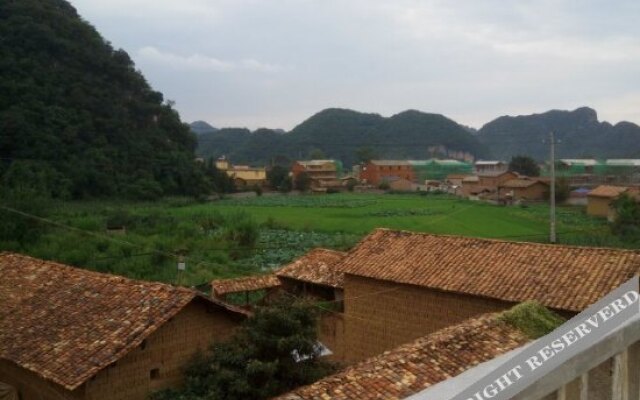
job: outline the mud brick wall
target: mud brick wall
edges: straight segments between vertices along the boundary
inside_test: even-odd
[[[483,313],[502,311],[512,307],[513,303],[467,295],[439,291],[426,288],[355,276],[346,274],[345,279],[344,323],[345,327],[344,360],[349,364],[381,353],[425,335]]]

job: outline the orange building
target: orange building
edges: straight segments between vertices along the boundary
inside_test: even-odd
[[[364,183],[377,186],[386,180],[403,179],[414,182],[416,178],[414,170],[412,166],[408,161],[398,160],[371,160],[362,167],[360,173],[360,180]]]
[[[337,177],[338,170],[336,160],[310,160],[308,161],[295,161],[291,170],[292,174],[292,178],[294,185],[299,176],[304,173],[308,175],[311,181],[311,188],[315,190],[325,190],[329,188],[342,188],[342,183]]]

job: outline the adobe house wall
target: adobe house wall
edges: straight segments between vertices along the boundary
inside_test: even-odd
[[[611,210],[610,207],[612,200],[611,198],[598,197],[594,196],[588,196],[587,210],[587,214],[589,215],[603,217],[608,217]]]
[[[239,324],[238,319],[228,313],[202,301],[195,300],[148,337],[145,342],[113,365],[104,369],[86,383],[86,400],[106,399],[113,400],[146,400],[149,394],[155,391],[181,385],[184,367],[193,359],[195,354],[206,351],[211,343],[229,338]]]
[[[70,391],[55,383],[44,379],[32,372],[24,369],[9,361],[5,360],[0,360],[0,381],[9,385],[16,389],[19,400],[58,400],[62,399],[71,400],[80,400],[85,398],[84,388],[82,386],[74,391]]]
[[[331,312],[327,312],[322,314],[319,320],[318,333],[318,339],[334,353],[331,356],[327,356],[327,359],[340,363],[345,362],[345,342],[344,344],[345,326],[344,319],[342,314]]]
[[[434,290],[431,289],[356,276],[346,274],[345,279],[345,290],[344,313],[345,331],[344,356],[346,363],[352,363],[378,354],[410,341],[480,314],[505,310],[513,306],[513,303]]]

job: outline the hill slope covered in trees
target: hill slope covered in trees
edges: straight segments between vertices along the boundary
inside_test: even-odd
[[[0,182],[3,188],[19,185],[33,185],[56,196],[77,198],[89,196],[152,196],[164,194],[190,194],[203,188],[203,174],[193,161],[196,139],[173,108],[164,102],[163,95],[150,87],[124,50],[116,50],[89,24],[80,18],[75,9],[65,0],[9,0],[0,2]]]
[[[630,122],[621,122],[615,125],[599,121],[595,110],[585,107],[570,111],[553,110],[544,113],[524,116],[506,116],[500,117],[486,124],[479,130],[477,137],[489,148],[495,157],[507,160],[512,156],[520,154],[526,154],[538,160],[548,159],[549,147],[548,142],[549,132],[553,131],[559,143],[556,148],[557,156],[561,158],[633,158],[640,158],[640,127]]]
[[[205,157],[217,157],[224,154],[229,156],[233,162],[243,163],[267,164],[273,161],[325,157],[340,159],[348,166],[366,158],[374,157],[383,158],[406,158],[423,159],[434,155],[434,147],[450,151],[467,152],[478,157],[488,157],[488,151],[468,130],[442,115],[425,113],[411,110],[400,113],[388,118],[375,114],[369,114],[343,109],[326,109],[314,115],[287,133],[282,134],[272,130],[262,129],[252,132],[247,129],[221,129],[215,132],[200,135],[198,153]]]

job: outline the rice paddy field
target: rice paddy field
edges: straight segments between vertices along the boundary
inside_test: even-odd
[[[52,206],[40,236],[30,244],[0,243],[0,249],[18,251],[83,267],[137,278],[191,285],[203,284],[214,278],[238,276],[268,271],[293,259],[311,248],[319,246],[347,250],[365,235],[378,227],[442,234],[460,235],[508,240],[545,242],[548,237],[548,206],[543,204],[526,206],[499,206],[441,195],[395,194],[360,194],[345,193],[328,195],[274,195],[246,198],[233,198],[202,202],[179,198],[144,203],[92,201],[57,203]],[[624,247],[629,246],[611,234],[606,221],[586,216],[583,207],[558,207],[558,241],[568,244],[595,246]],[[187,261],[187,272],[178,272],[176,266],[178,257]],[[125,226],[125,233],[108,231],[107,226]]]

